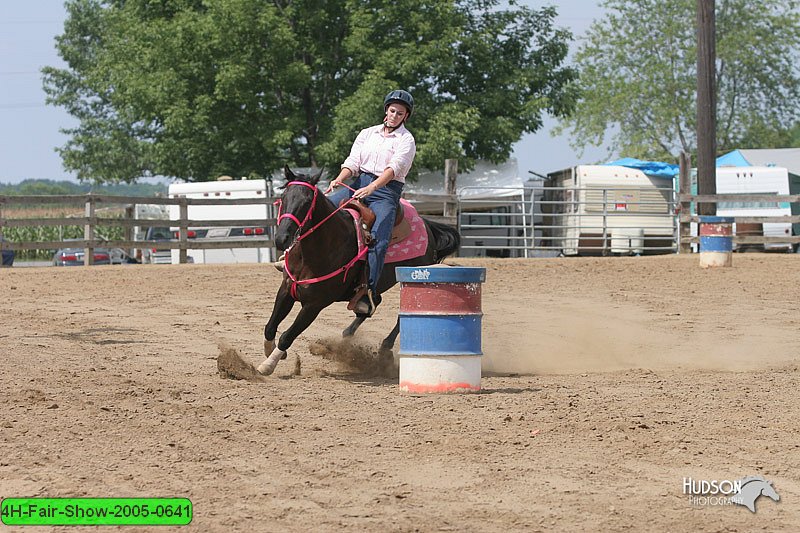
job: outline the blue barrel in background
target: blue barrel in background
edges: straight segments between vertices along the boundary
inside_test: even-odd
[[[400,302],[400,389],[405,392],[425,393],[476,392],[480,390],[481,364],[481,285],[485,280],[485,269],[473,267],[451,267],[439,265],[424,267],[396,267],[396,276],[401,285]]]
[[[699,216],[699,236],[700,266],[704,268],[715,267],[732,267],[733,233],[734,217]]]

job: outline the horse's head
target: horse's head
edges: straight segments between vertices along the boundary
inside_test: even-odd
[[[731,502],[737,504],[745,506],[752,512],[756,513],[756,500],[761,496],[767,496],[775,501],[779,501],[780,497],[772,485],[772,482],[768,481],[763,476],[749,476],[739,480],[741,487],[740,492],[730,498]]]
[[[779,501],[780,497],[774,488],[771,482],[767,481],[761,488],[761,494],[770,498],[775,501]]]
[[[321,172],[314,176],[293,173],[288,166],[284,166],[284,174],[287,182],[280,203],[275,239],[276,247],[281,250],[288,248],[302,231],[312,216],[319,192],[316,185],[320,178]]]

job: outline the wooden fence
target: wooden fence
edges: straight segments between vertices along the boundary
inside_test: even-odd
[[[0,237],[4,228],[38,226],[84,226],[83,239],[70,241],[70,246],[85,248],[84,261],[88,266],[93,260],[93,249],[98,247],[123,248],[149,248],[161,250],[178,249],[181,263],[187,262],[187,249],[271,248],[275,245],[272,239],[256,237],[245,240],[217,239],[213,241],[188,240],[188,228],[196,226],[211,227],[251,226],[273,227],[277,224],[275,218],[257,219],[193,220],[188,218],[188,205],[243,205],[266,204],[270,213],[275,197],[236,199],[199,199],[97,195],[92,193],[85,195],[63,196],[0,196]],[[65,206],[84,206],[84,217],[58,217],[8,218],[11,208],[38,206],[42,205]],[[133,216],[136,204],[163,205],[176,205],[179,209],[179,219],[165,221],[161,219],[137,219]],[[134,240],[133,227],[158,227],[168,225],[179,229],[179,238],[171,241]],[[27,250],[58,249],[64,247],[64,241],[4,242],[1,246],[6,249]],[[119,240],[103,240],[96,237],[97,226],[115,226],[123,228],[123,238]],[[115,207],[123,210],[124,215],[120,217],[110,217],[98,216],[98,210]]]
[[[94,248],[120,248],[124,249],[145,248],[160,250],[178,249],[181,264],[187,262],[187,249],[274,248],[274,241],[271,237],[276,225],[274,202],[276,197],[229,199],[212,198],[206,199],[99,195],[90,193],[85,195],[61,196],[0,196],[0,238],[5,228],[48,226],[83,226],[83,239],[69,241],[69,247],[85,248],[84,263],[88,265],[93,262]],[[232,206],[266,204],[266,212],[274,216],[258,219],[194,220],[188,218],[188,206],[227,205]],[[249,237],[245,239],[221,238],[212,240],[188,239],[190,227],[245,227],[249,226],[268,228],[266,237]],[[17,210],[36,206],[83,206],[83,216],[22,218],[9,216]],[[177,205],[180,217],[173,220],[134,218],[135,207],[139,205]],[[169,241],[134,240],[133,228],[161,227],[166,225],[179,229],[178,239]],[[65,242],[61,240],[13,242],[3,240],[0,244],[1,249],[22,250],[54,250],[65,247]],[[445,207],[456,205],[455,195],[422,195],[406,194],[410,201],[441,201]],[[97,228],[103,226],[122,227],[123,239],[107,240],[97,238]],[[446,216],[424,215],[428,218],[456,226],[456,217],[452,215]],[[100,215],[111,210],[121,212],[122,216],[113,217]]]
[[[83,226],[83,239],[69,241],[69,247],[81,247],[85,249],[84,262],[89,265],[93,260],[93,249],[101,247],[130,249],[145,248],[160,250],[178,249],[181,263],[187,262],[187,249],[270,248],[274,248],[273,234],[276,221],[274,217],[254,219],[194,220],[188,218],[188,206],[193,205],[249,205],[262,204],[267,206],[266,212],[274,215],[273,197],[238,199],[202,199],[97,195],[92,193],[85,195],[63,196],[0,196],[0,238],[5,228],[47,226]],[[700,217],[691,213],[691,203],[747,202],[800,203],[800,195],[738,194],[695,195],[680,193],[678,197],[680,208],[678,215],[680,252],[691,252],[691,244],[699,242],[699,237],[691,235],[690,224],[699,222]],[[256,226],[268,228],[267,235],[238,239],[222,238],[212,240],[188,239],[189,229],[195,227],[238,227]],[[457,198],[453,195],[408,194],[404,196],[412,202],[441,202],[443,216],[427,214],[424,217],[457,226]],[[83,206],[83,216],[22,218],[10,216],[21,208],[33,206]],[[179,216],[176,220],[137,219],[133,216],[136,204],[178,205]],[[177,239],[166,241],[135,240],[132,229],[165,226],[165,222],[179,231]],[[14,242],[2,240],[0,248],[15,250],[53,250],[65,247],[65,242],[61,240]],[[800,235],[773,236],[755,235],[748,236],[734,235],[734,244],[800,243]],[[800,215],[786,216],[734,216],[734,222],[739,224],[768,223],[800,224]],[[103,226],[122,227],[122,239],[108,240],[97,238],[97,228]],[[121,212],[122,216],[100,216],[110,210]]]

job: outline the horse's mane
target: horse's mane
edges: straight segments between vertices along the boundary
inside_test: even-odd
[[[740,480],[742,488],[743,487],[751,482],[758,481],[763,482],[769,484],[771,484],[762,476],[748,476]]]

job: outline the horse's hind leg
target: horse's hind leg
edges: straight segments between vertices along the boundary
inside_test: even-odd
[[[365,315],[358,315],[344,331],[343,329],[342,336],[346,338],[353,336],[357,330],[366,319],[368,317]]]
[[[394,355],[392,350],[397,336],[398,336],[400,327],[400,320],[399,316],[393,329],[387,337],[382,342],[379,351],[379,358],[387,372],[394,366]]]
[[[382,352],[386,350],[391,351],[394,345],[400,330],[400,318],[398,317],[397,321],[393,329],[389,334],[382,342],[380,348]]]
[[[280,323],[284,320],[291,310],[295,301],[289,294],[288,288],[284,282],[279,289],[277,294],[272,313],[264,329],[264,345],[265,355],[269,356],[275,348],[275,344],[274,340],[277,334],[277,329]]]
[[[257,368],[258,372],[265,375],[271,375],[280,360],[286,358],[287,351],[296,338],[313,322],[321,311],[326,306],[306,304],[301,309],[293,323],[280,337],[273,351]]]

